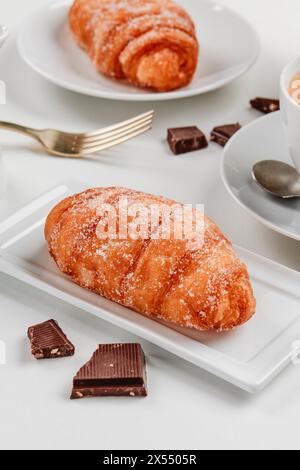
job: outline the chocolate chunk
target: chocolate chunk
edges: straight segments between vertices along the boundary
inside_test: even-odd
[[[120,396],[147,396],[146,381],[145,359],[143,351],[139,344],[108,344],[106,345],[99,345],[89,362],[82,367],[74,378],[71,399],[77,399],[85,397]]]
[[[230,139],[237,131],[241,129],[241,125],[239,123],[235,123],[235,124],[224,125],[215,127],[212,131],[211,134],[211,140],[224,147]]]
[[[279,110],[280,108],[280,101],[277,99],[270,99],[266,98],[258,97],[250,101],[250,103],[253,108],[258,110],[265,114],[271,113]]]
[[[59,358],[73,356],[75,351],[74,347],[63,332],[55,320],[50,320],[43,323],[33,326],[28,329],[28,337],[31,343],[31,348],[33,356],[37,359],[44,359]]]
[[[176,155],[194,151],[206,148],[208,144],[207,140],[203,132],[195,126],[190,126],[192,127],[187,127],[168,129],[168,134],[167,138],[171,151]]]

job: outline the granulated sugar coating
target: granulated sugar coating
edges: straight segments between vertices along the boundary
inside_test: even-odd
[[[185,327],[200,330],[218,330],[231,329],[249,320],[255,311],[255,302],[246,266],[238,258],[233,249],[232,245],[213,222],[206,217],[202,217],[203,222],[202,227],[195,229],[195,225],[191,228],[192,238],[186,236],[178,239],[173,232],[175,225],[173,215],[169,239],[165,239],[161,236],[163,220],[162,216],[150,227],[148,218],[143,221],[143,215],[138,221],[147,228],[147,236],[132,238],[129,233],[125,238],[119,234],[123,229],[120,217],[120,200],[126,196],[130,215],[130,207],[138,203],[148,210],[155,204],[166,207],[183,206],[167,199],[117,187],[92,189],[63,201],[53,209],[46,222],[45,233],[50,252],[60,270],[81,286],[140,313]],[[101,238],[99,229],[106,218],[100,209],[104,204],[113,207],[118,221],[114,237],[107,236]],[[135,223],[134,217],[128,215],[128,226]]]
[[[98,71],[108,76],[120,79],[126,79],[138,86],[149,88],[162,92],[169,91],[186,86],[190,83],[195,73],[198,61],[199,49],[194,23],[184,9],[170,0],[75,0],[69,14],[69,21],[71,29],[79,46],[87,52]]]

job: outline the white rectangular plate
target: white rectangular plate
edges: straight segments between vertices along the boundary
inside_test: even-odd
[[[300,338],[300,274],[240,248],[237,248],[238,253],[248,266],[257,300],[257,312],[254,318],[244,326],[229,333],[201,333],[197,341],[100,297],[77,286],[59,273],[54,263],[49,256],[43,234],[44,221],[51,208],[61,199],[82,189],[78,185],[71,183],[55,188],[32,202],[0,225],[0,271],[38,288],[117,326],[129,331],[249,392],[257,392],[267,385],[281,370],[289,364],[294,353],[293,343]]]

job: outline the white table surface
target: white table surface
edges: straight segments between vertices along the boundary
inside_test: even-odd
[[[70,401],[68,397],[72,376],[89,357],[97,343],[139,340],[133,336],[5,276],[0,274],[0,338],[7,344],[7,365],[0,367],[0,448],[101,449],[180,449],[299,448],[300,370],[292,366],[260,395],[250,396],[146,342],[141,342],[148,358],[149,398],[142,400],[110,399]],[[165,173],[160,175],[154,167],[161,155],[150,151],[152,139],[164,141],[166,128],[175,125],[199,124],[207,133],[214,125],[239,120],[244,125],[259,115],[247,107],[248,100],[256,95],[277,96],[279,76],[282,66],[300,52],[299,0],[223,0],[224,4],[236,9],[257,27],[262,43],[262,52],[256,65],[247,75],[223,89],[204,96],[173,102],[153,104],[158,116],[153,132],[136,141],[90,161],[69,161],[53,158],[40,152],[34,143],[21,136],[1,132],[0,143],[3,150],[7,175],[6,198],[0,202],[0,220],[55,184],[70,178],[80,180],[87,186],[113,184],[130,185],[151,192],[151,182],[155,178],[162,194],[179,198],[183,187],[188,187],[189,202],[204,202],[206,211],[235,243],[295,269],[300,270],[300,244],[267,229],[244,212],[227,194],[221,182],[219,170],[221,150],[214,146],[203,153],[176,159],[170,156],[164,163]],[[9,27],[11,36],[0,53],[0,78],[7,83],[7,104],[0,106],[0,119],[16,121],[39,127],[58,127],[69,130],[88,130],[123,119],[149,108],[145,103],[121,103],[89,98],[59,89],[38,76],[23,63],[16,52],[14,36],[24,17],[47,0],[5,0],[0,3],[0,21]],[[57,362],[36,362],[31,357],[26,336],[26,327],[53,316],[59,321],[77,346],[78,352],[75,357]],[[146,177],[142,182],[138,177],[142,168]]]

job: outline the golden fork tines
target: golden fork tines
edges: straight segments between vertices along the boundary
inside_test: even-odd
[[[134,138],[151,129],[154,116],[154,111],[150,111],[136,117],[122,122],[93,132],[83,133],[67,133],[52,129],[38,130],[16,124],[0,121],[0,128],[15,131],[30,136],[39,142],[44,148],[48,152],[52,154],[64,157],[81,157],[90,154],[96,153],[110,148]]]

